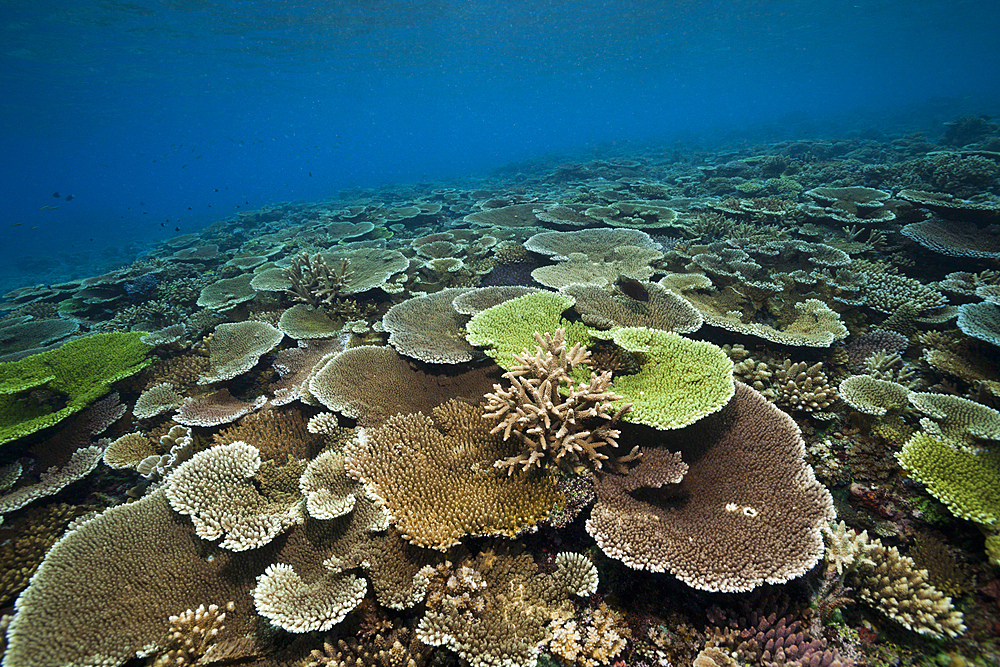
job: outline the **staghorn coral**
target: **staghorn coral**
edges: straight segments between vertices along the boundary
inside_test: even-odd
[[[822,555],[821,526],[834,517],[832,498],[803,460],[805,451],[799,430],[792,419],[744,384],[737,383],[734,398],[718,412],[685,429],[659,433],[658,445],[681,453],[685,462],[669,460],[672,476],[659,475],[628,482],[637,472],[650,475],[639,465],[620,481],[618,476],[598,474],[596,487],[598,500],[585,527],[605,553],[633,568],[670,572],[692,587],[713,591],[748,591],[762,584],[786,582],[808,571]],[[635,494],[634,488],[662,487],[658,493]],[[688,464],[687,473],[675,466]]]
[[[416,545],[443,550],[456,544],[465,535],[514,535],[533,526],[550,514],[560,501],[550,474],[535,476],[507,476],[494,469],[494,462],[513,455],[513,447],[497,435],[492,435],[479,407],[466,404],[453,399],[434,409],[431,417],[419,413],[391,417],[381,426],[361,430],[356,441],[345,448],[345,464],[350,474],[364,483],[369,492],[387,507],[404,539]]]
[[[517,364],[503,376],[512,383],[507,389],[496,383],[493,393],[486,394],[485,419],[500,420],[489,434],[502,433],[505,442],[513,435],[522,443],[522,452],[513,457],[497,461],[493,464],[511,474],[518,468],[523,471],[552,464],[570,470],[585,468],[602,469],[606,463],[614,470],[638,456],[637,449],[621,457],[610,454],[610,448],[617,448],[620,430],[615,428],[620,420],[632,407],[626,403],[611,413],[611,402],[622,399],[610,389],[611,372],[591,373],[590,383],[575,383],[570,374],[577,368],[590,368],[589,351],[578,343],[567,349],[564,329],[558,328],[553,335],[535,333],[536,344],[534,356],[526,349],[514,358]]]
[[[915,632],[935,637],[955,637],[965,632],[962,613],[952,608],[951,599],[929,584],[926,570],[918,570],[911,558],[900,555],[895,547],[887,548],[877,539],[869,539],[866,531],[857,533],[842,522],[823,527],[824,538],[830,546],[829,560],[844,577],[844,581],[857,590],[861,599],[886,616]]]
[[[283,269],[285,278],[290,284],[286,291],[293,301],[299,301],[314,307],[331,304],[350,283],[352,279],[349,259],[341,259],[339,268],[330,268],[322,254],[318,253],[310,257],[307,252],[293,257],[287,268]]]

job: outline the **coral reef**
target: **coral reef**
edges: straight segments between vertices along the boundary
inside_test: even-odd
[[[528,160],[479,178],[348,190],[322,201],[274,204],[144,248],[143,260],[90,277],[12,289],[0,304],[0,562],[4,594],[15,614],[0,619],[7,638],[5,667],[147,664],[348,665],[352,667],[499,666],[839,665],[994,664],[1000,657],[999,367],[997,123],[968,115],[927,134],[858,133],[838,138],[736,143],[722,149],[606,144],[585,154]]]

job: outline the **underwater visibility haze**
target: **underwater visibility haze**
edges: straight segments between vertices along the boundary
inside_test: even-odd
[[[178,665],[572,667],[1000,665],[1000,2],[923,0],[547,1],[9,0],[0,6],[0,193],[0,622],[4,667]]]

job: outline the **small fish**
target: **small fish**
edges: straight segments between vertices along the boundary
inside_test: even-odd
[[[175,226],[175,232],[179,232],[181,231],[179,227],[180,226]]]
[[[637,301],[649,301],[649,296],[648,292],[641,282],[627,277],[620,274],[615,283],[615,287],[623,294]]]
[[[101,166],[104,167],[109,168],[109,165],[102,163],[98,163],[100,167]]]
[[[15,223],[8,225],[11,227],[16,227],[21,226],[24,224],[22,223]]]
[[[187,164],[183,164],[181,168],[184,169],[182,168],[186,168]]]
[[[38,229],[38,226],[34,226],[29,229],[33,229],[32,230]]]
[[[70,201],[75,197],[72,195],[67,195],[65,198],[66,201]]]
[[[55,198],[60,198],[60,193],[58,192],[54,192],[52,196]]]
[[[145,202],[141,201],[139,203],[140,206],[144,206],[146,205]]]
[[[160,224],[161,227],[164,227],[165,225],[162,221]]]

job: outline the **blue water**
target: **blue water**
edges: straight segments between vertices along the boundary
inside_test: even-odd
[[[499,165],[555,152],[584,155],[608,144],[659,142],[690,147],[737,145],[801,136],[813,138],[861,132],[924,131],[935,142],[946,122],[964,114],[1000,114],[1000,2],[924,0],[913,1],[571,2],[480,1],[384,2],[6,0],[0,23],[0,117],[2,156],[1,288],[85,276],[128,263],[155,242],[273,202],[323,199],[345,188],[478,176]]]

